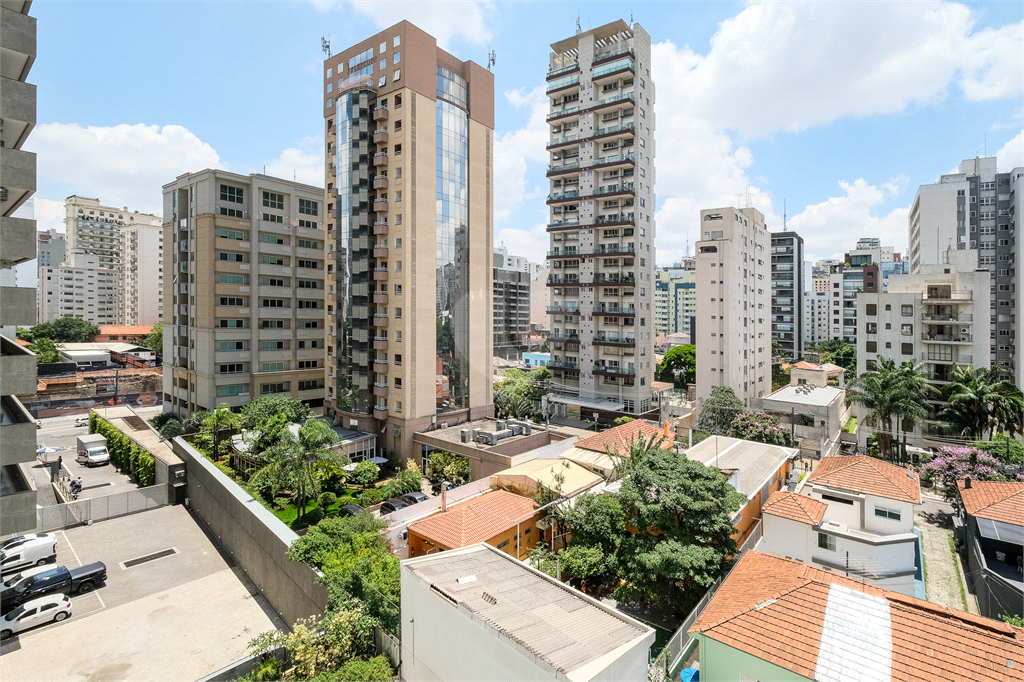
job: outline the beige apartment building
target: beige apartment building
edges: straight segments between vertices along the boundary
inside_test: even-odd
[[[771,337],[770,250],[771,236],[766,227],[763,214],[752,208],[723,207],[701,211],[701,240],[697,242],[697,372],[697,397],[699,401],[708,398],[714,385],[730,386],[748,407],[751,399],[771,394],[772,348]]]
[[[36,220],[15,216],[36,191],[36,154],[22,149],[36,122],[36,86],[26,82],[36,57],[36,19],[28,15],[31,5],[30,1],[2,0],[0,4],[0,91],[2,95],[2,124],[0,128],[0,536],[34,530],[36,526],[37,490],[27,469],[35,462],[37,433],[33,417],[16,396],[36,393],[36,356],[15,342],[16,326],[32,326],[36,319],[36,291],[32,288],[14,286],[14,267],[36,258]]]
[[[136,225],[127,225],[121,228],[121,245],[122,265],[119,275],[118,325],[130,326],[150,326],[163,321],[163,227]]]
[[[437,48],[435,39],[405,20],[323,61],[326,168],[327,238],[334,251],[329,254],[328,325],[329,364],[325,412],[342,425],[385,435],[381,445],[409,460],[422,454],[412,441],[413,433],[481,418],[493,414],[491,374],[493,301],[492,294],[494,77],[487,69]]]
[[[284,394],[306,402],[315,409],[323,405],[326,350],[324,320],[328,274],[323,189],[260,174],[243,175],[209,169],[181,176],[163,187],[164,211],[164,250],[172,254],[164,295],[170,306],[164,329],[164,410],[184,416],[198,410],[209,410],[224,402],[236,409],[259,396]]]
[[[48,323],[64,317],[80,318],[98,326],[118,324],[119,283],[117,273],[112,270],[98,267],[98,259],[96,255],[79,250],[68,254],[63,263],[56,266],[38,267],[38,323]]]
[[[546,146],[549,155],[549,261],[551,372],[552,398],[561,414],[573,418],[613,418],[619,414],[641,415],[651,410],[654,367],[655,306],[654,277],[655,87],[651,77],[651,38],[641,26],[619,20],[551,44],[546,91],[551,103],[547,118],[551,136]]]

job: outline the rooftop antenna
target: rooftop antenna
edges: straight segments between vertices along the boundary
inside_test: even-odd
[[[326,37],[322,37],[321,41],[322,43],[322,50],[329,58],[332,56],[330,48],[330,40]]]
[[[782,231],[786,231],[786,222],[787,218],[786,205],[786,200],[784,197],[784,230]]]
[[[582,33],[580,18],[580,16],[578,13],[576,20],[576,35],[578,35]]]
[[[489,72],[492,66],[496,65],[496,53],[494,50],[490,50],[488,54],[488,64],[487,66]]]

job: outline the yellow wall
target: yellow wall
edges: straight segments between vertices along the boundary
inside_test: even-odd
[[[540,530],[537,526],[537,522],[543,517],[540,513],[535,515],[521,522],[519,526],[522,536],[519,542],[519,559],[524,560],[540,539]],[[423,556],[440,550],[445,551],[457,548],[447,546],[428,539],[410,529],[408,543],[409,557]],[[512,525],[511,527],[487,540],[486,543],[500,549],[513,557],[516,552],[516,537],[517,525]],[[498,546],[507,541],[508,544],[502,547]]]

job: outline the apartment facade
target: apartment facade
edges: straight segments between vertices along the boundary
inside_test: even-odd
[[[826,289],[805,292],[804,299],[804,322],[803,331],[805,347],[816,344],[831,338],[830,330],[831,296],[830,292]]]
[[[387,435],[385,446],[407,459],[421,456],[412,439],[415,432],[492,415],[491,359],[493,354],[493,75],[478,64],[460,60],[438,48],[434,38],[405,20],[323,61],[328,241],[332,244],[328,305],[336,312],[328,322],[329,358],[326,413],[349,427]]]
[[[495,250],[494,257],[493,286],[493,356],[508,359],[517,359],[527,350],[530,331],[531,303],[531,278],[530,265],[525,258],[512,256],[501,250]]]
[[[80,250],[70,253],[63,263],[56,266],[39,268],[37,292],[38,323],[52,322],[63,317],[80,318],[98,326],[118,324],[119,283],[117,273],[98,266],[98,256]]]
[[[163,228],[145,225],[125,225],[121,230],[121,245],[122,265],[119,275],[120,295],[119,299],[118,324],[128,326],[149,326],[163,321]]]
[[[36,122],[36,86],[26,82],[36,57],[36,19],[28,15],[31,1],[3,0],[0,4],[0,44],[3,48],[0,63],[0,90],[3,94],[2,112],[3,120],[0,126],[0,497],[0,536],[35,529],[37,491],[26,468],[36,459],[36,428],[33,417],[16,396],[36,393],[36,357],[15,342],[15,326],[32,326],[36,320],[36,293],[34,289],[14,286],[14,267],[36,258],[36,221],[14,215],[34,194],[36,187],[36,155],[22,149]]]
[[[991,336],[990,367],[998,365],[1019,386],[1024,384],[1024,366],[1017,352],[1023,330],[1017,291],[1016,265],[1022,257],[1021,240],[1015,240],[1015,227],[1020,185],[1024,176],[1024,168],[1016,168],[1009,172],[998,172],[996,157],[978,157],[962,161],[956,173],[942,175],[936,183],[919,187],[908,218],[910,273],[918,273],[924,265],[944,264],[950,248],[977,252],[977,267],[987,270],[990,276],[989,289],[992,295],[989,326]]]
[[[921,265],[917,274],[890,276],[887,293],[862,293],[857,298],[863,312],[863,329],[857,344],[858,376],[873,367],[880,358],[888,357],[900,364],[905,362],[924,363],[923,371],[937,390],[949,382],[954,365],[990,366],[990,333],[987,316],[992,298],[988,285],[989,273],[976,267],[976,252],[950,249],[944,265]],[[943,442],[930,440],[929,435],[941,436],[942,432],[936,423],[929,420],[907,432],[907,442],[912,445],[937,446]],[[866,445],[867,429],[861,429],[859,439],[862,445]],[[936,393],[931,401],[936,408],[944,404]],[[860,406],[858,410],[861,424],[866,416],[866,409]]]
[[[697,371],[697,401],[706,399],[715,385],[730,386],[747,407],[751,397],[762,397],[771,392],[772,347],[771,338],[771,285],[770,237],[762,214],[754,208],[722,208],[701,210],[701,240],[697,242]]]
[[[657,333],[671,334],[682,333],[689,336],[695,326],[696,304],[696,271],[692,268],[678,268],[674,267],[661,269],[656,272],[655,293],[655,326]]]
[[[65,235],[52,228],[47,231],[39,231],[37,234],[37,263],[38,267],[58,266],[64,262],[66,257],[66,242]]]
[[[655,331],[654,282],[655,87],[650,77],[651,38],[640,25],[617,21],[552,43],[546,91],[551,103],[547,121],[551,128],[549,172],[550,248],[547,258],[551,268],[550,338],[561,342],[552,347],[551,371],[555,402],[566,415],[578,418],[596,413],[644,414],[652,408],[653,348]]]
[[[530,321],[532,329],[548,329],[549,321],[547,313],[547,308],[550,303],[550,293],[547,282],[550,271],[547,262],[541,263],[530,262]]]
[[[791,359],[800,359],[803,351],[803,313],[804,249],[803,238],[794,232],[771,232],[771,326],[773,338],[777,340],[784,354]]]
[[[199,410],[212,410],[223,402],[236,409],[261,395],[288,395],[317,408],[323,406],[326,355],[324,318],[332,312],[325,308],[328,275],[323,189],[260,174],[243,175],[209,169],[183,175],[163,187],[165,251],[171,253],[172,272],[165,280],[164,297],[171,306],[164,328],[164,410],[184,416]]]

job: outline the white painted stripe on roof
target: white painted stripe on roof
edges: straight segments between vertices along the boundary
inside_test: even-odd
[[[832,583],[829,592],[815,674],[815,679],[821,682],[891,682],[892,640],[889,604],[887,600]]]

